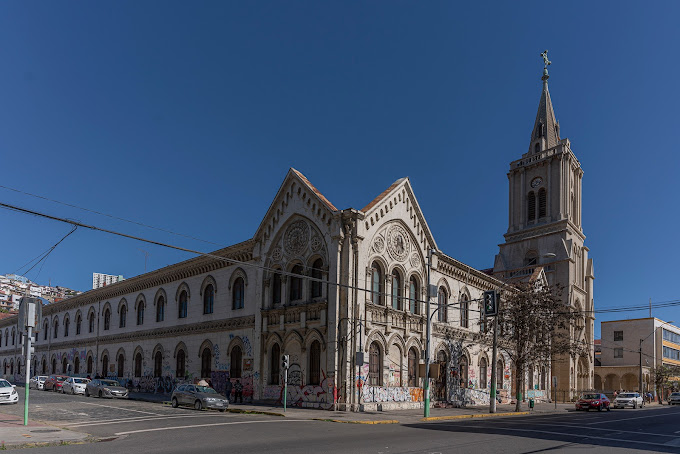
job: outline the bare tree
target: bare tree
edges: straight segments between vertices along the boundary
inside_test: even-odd
[[[508,355],[515,367],[516,411],[520,410],[525,373],[529,365],[549,363],[555,356],[568,354],[575,357],[589,351],[588,346],[576,340],[572,333],[584,319],[582,314],[565,304],[562,298],[562,287],[558,285],[548,286],[537,280],[530,282],[518,282],[506,287],[501,296],[498,316],[499,337],[498,348]],[[491,347],[493,339],[493,329],[487,329],[478,333],[478,341]],[[488,321],[484,324],[490,327],[492,323]]]

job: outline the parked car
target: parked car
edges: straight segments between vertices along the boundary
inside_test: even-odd
[[[575,405],[577,410],[584,410],[589,411],[591,408],[596,409],[599,411],[605,410],[610,411],[611,402],[606,395],[599,393],[586,393],[577,401]]]
[[[44,384],[46,380],[49,377],[42,375],[32,377],[29,381],[29,389],[33,389],[42,390],[44,389]]]
[[[670,405],[680,404],[680,392],[675,392],[671,393],[668,399],[669,406]]]
[[[64,381],[62,385],[62,393],[79,394],[85,394],[85,388],[87,384],[90,380],[84,378],[74,377],[70,377]]]
[[[176,408],[180,405],[186,405],[193,406],[196,410],[200,410],[204,408],[213,408],[223,412],[228,408],[229,403],[228,399],[218,393],[212,388],[208,386],[202,386],[190,384],[178,385],[174,390],[171,397],[172,407]]]
[[[105,397],[108,398],[128,398],[128,390],[120,385],[116,380],[104,379],[95,379],[86,384],[85,390],[85,394],[87,397],[92,396],[97,396],[101,398]]]
[[[62,383],[69,377],[64,375],[51,375],[45,380],[43,389],[46,391],[61,391]]]
[[[635,409],[644,405],[644,401],[642,396],[638,393],[620,393],[614,400],[614,404],[615,408],[620,408],[631,407]]]
[[[15,385],[10,384],[7,380],[0,379],[0,404],[9,403],[13,404],[17,404],[18,400],[18,394],[15,388]]]

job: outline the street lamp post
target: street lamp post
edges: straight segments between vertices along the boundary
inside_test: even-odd
[[[642,345],[645,340],[654,334],[655,334],[656,330],[661,327],[665,325],[674,323],[673,321],[669,321],[663,323],[657,327],[653,329],[651,333],[643,339],[640,339],[639,344],[639,391],[642,395],[643,391],[643,379],[642,358]],[[653,365],[656,366],[656,364]]]

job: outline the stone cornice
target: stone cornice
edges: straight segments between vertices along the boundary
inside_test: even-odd
[[[462,263],[443,253],[439,252],[438,257],[439,262],[437,266],[436,270],[443,274],[481,289],[490,290],[504,285],[503,282],[493,277]]]
[[[283,315],[287,313],[297,313],[306,312],[310,310],[319,310],[327,308],[327,301],[322,301],[324,302],[308,303],[296,305],[291,305],[274,308],[264,309],[261,310],[262,315],[270,317],[275,316]]]

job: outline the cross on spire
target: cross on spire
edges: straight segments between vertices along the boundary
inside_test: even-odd
[[[543,59],[544,63],[544,68],[543,73],[542,80],[546,81],[549,77],[547,67],[552,64],[550,60],[548,60],[548,50],[543,51],[540,55]]]

